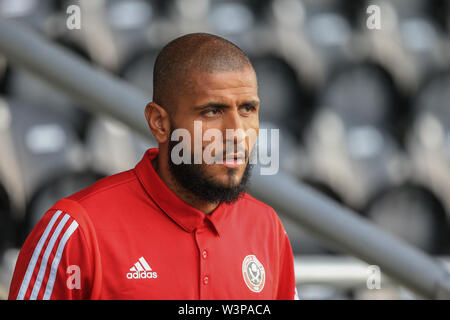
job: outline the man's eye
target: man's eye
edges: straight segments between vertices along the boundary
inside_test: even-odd
[[[212,109],[205,111],[203,114],[206,116],[211,116],[209,117],[217,115],[219,112],[219,110],[217,109]]]
[[[256,109],[255,108],[254,106],[243,106],[241,109],[244,111],[242,112],[248,113]]]

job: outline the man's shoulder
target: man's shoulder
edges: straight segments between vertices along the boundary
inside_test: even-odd
[[[244,193],[243,197],[242,195],[241,203],[252,208],[253,210],[251,211],[254,211],[260,214],[263,212],[267,214],[269,216],[276,216],[277,218],[277,214],[275,210],[269,205],[255,198],[247,193]]]
[[[90,224],[89,220],[96,221],[103,221],[106,219],[111,218],[119,205],[125,205],[123,200],[129,199],[128,197],[139,188],[137,178],[133,169],[112,175],[99,180],[86,188],[56,202],[49,210],[61,210],[72,217],[83,225]]]
[[[247,202],[245,203],[250,203],[254,205],[265,209],[272,210],[273,210],[273,208],[267,204],[255,198],[249,194],[248,193],[244,193],[242,196],[242,201]]]
[[[81,203],[92,197],[107,197],[113,194],[118,193],[122,193],[123,189],[127,187],[128,184],[131,184],[137,181],[137,178],[133,169],[132,169],[102,178],[91,185],[65,198],[67,199],[79,202]]]
[[[240,210],[243,210],[238,214],[242,215],[244,213],[248,215],[250,221],[257,221],[262,225],[270,226],[269,228],[273,230],[278,234],[284,234],[285,232],[283,225],[275,209],[274,209],[269,205],[257,199],[246,193],[245,193],[241,200],[241,206]]]

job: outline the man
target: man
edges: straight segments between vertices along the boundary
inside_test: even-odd
[[[238,47],[224,39],[208,34],[198,33],[183,36],[169,43],[159,54],[154,67],[154,98],[146,107],[145,116],[159,147],[148,150],[135,168],[103,179],[83,190],[57,202],[43,217],[28,237],[19,255],[9,294],[9,299],[294,299],[296,295],[292,249],[283,226],[273,209],[244,193],[250,174],[249,158],[255,146],[255,139],[245,133],[259,130],[258,110],[259,106],[256,75],[248,57]],[[192,161],[208,147],[203,138],[200,146],[196,146],[193,139],[175,142],[172,138],[177,130],[182,129],[193,136],[199,123],[203,132],[213,129],[224,134],[224,141],[216,140],[215,144],[224,145],[223,150],[210,153],[215,159],[224,160],[212,163],[189,161],[179,163],[173,159],[177,152],[173,152],[180,142],[189,149],[182,152]],[[225,134],[228,129],[238,133],[231,138]]]

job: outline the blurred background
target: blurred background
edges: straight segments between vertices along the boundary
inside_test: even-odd
[[[217,34],[235,43],[248,53],[257,72],[262,104],[260,113],[261,127],[280,129],[280,167],[284,171],[357,212],[382,228],[430,254],[448,261],[450,243],[450,0],[339,1],[335,0],[103,0],[68,1],[46,0],[0,0],[0,16],[18,21],[34,29],[51,41],[67,48],[97,68],[106,70],[144,90],[150,100],[152,96],[152,70],[157,53],[167,42],[185,33],[202,31]],[[53,203],[87,186],[102,177],[134,167],[150,144],[127,127],[112,119],[88,113],[70,99],[26,71],[11,65],[0,54],[0,298],[5,300],[18,251],[31,229]],[[385,278],[380,289],[369,289],[366,284],[367,265],[352,257],[340,255],[321,244],[308,230],[299,229],[279,212],[291,240],[296,260],[297,285],[301,299],[417,299],[413,293]],[[81,7],[81,29],[68,30],[66,8],[73,3]],[[380,7],[381,29],[370,30],[367,26],[369,4]]]

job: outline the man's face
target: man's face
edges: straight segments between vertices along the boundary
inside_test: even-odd
[[[223,155],[212,152],[213,156],[223,158],[223,163],[206,164],[202,159],[202,164],[189,164],[197,167],[196,171],[201,173],[211,183],[224,188],[232,188],[239,185],[246,170],[251,152],[256,142],[256,136],[259,130],[259,100],[256,76],[252,68],[247,68],[240,71],[209,73],[191,73],[189,88],[185,92],[175,99],[177,103],[176,113],[171,120],[172,126],[171,130],[183,128],[189,132],[191,137],[191,152],[193,158],[196,151],[194,147],[194,135],[199,133],[194,131],[194,121],[200,121],[203,135],[208,129],[218,129],[222,134],[222,143]],[[201,154],[211,142],[202,140]],[[231,137],[227,129],[237,134]],[[231,146],[232,152],[227,154],[227,147],[229,151]],[[237,159],[241,155],[245,156],[241,159]],[[247,134],[252,132],[256,135]]]

